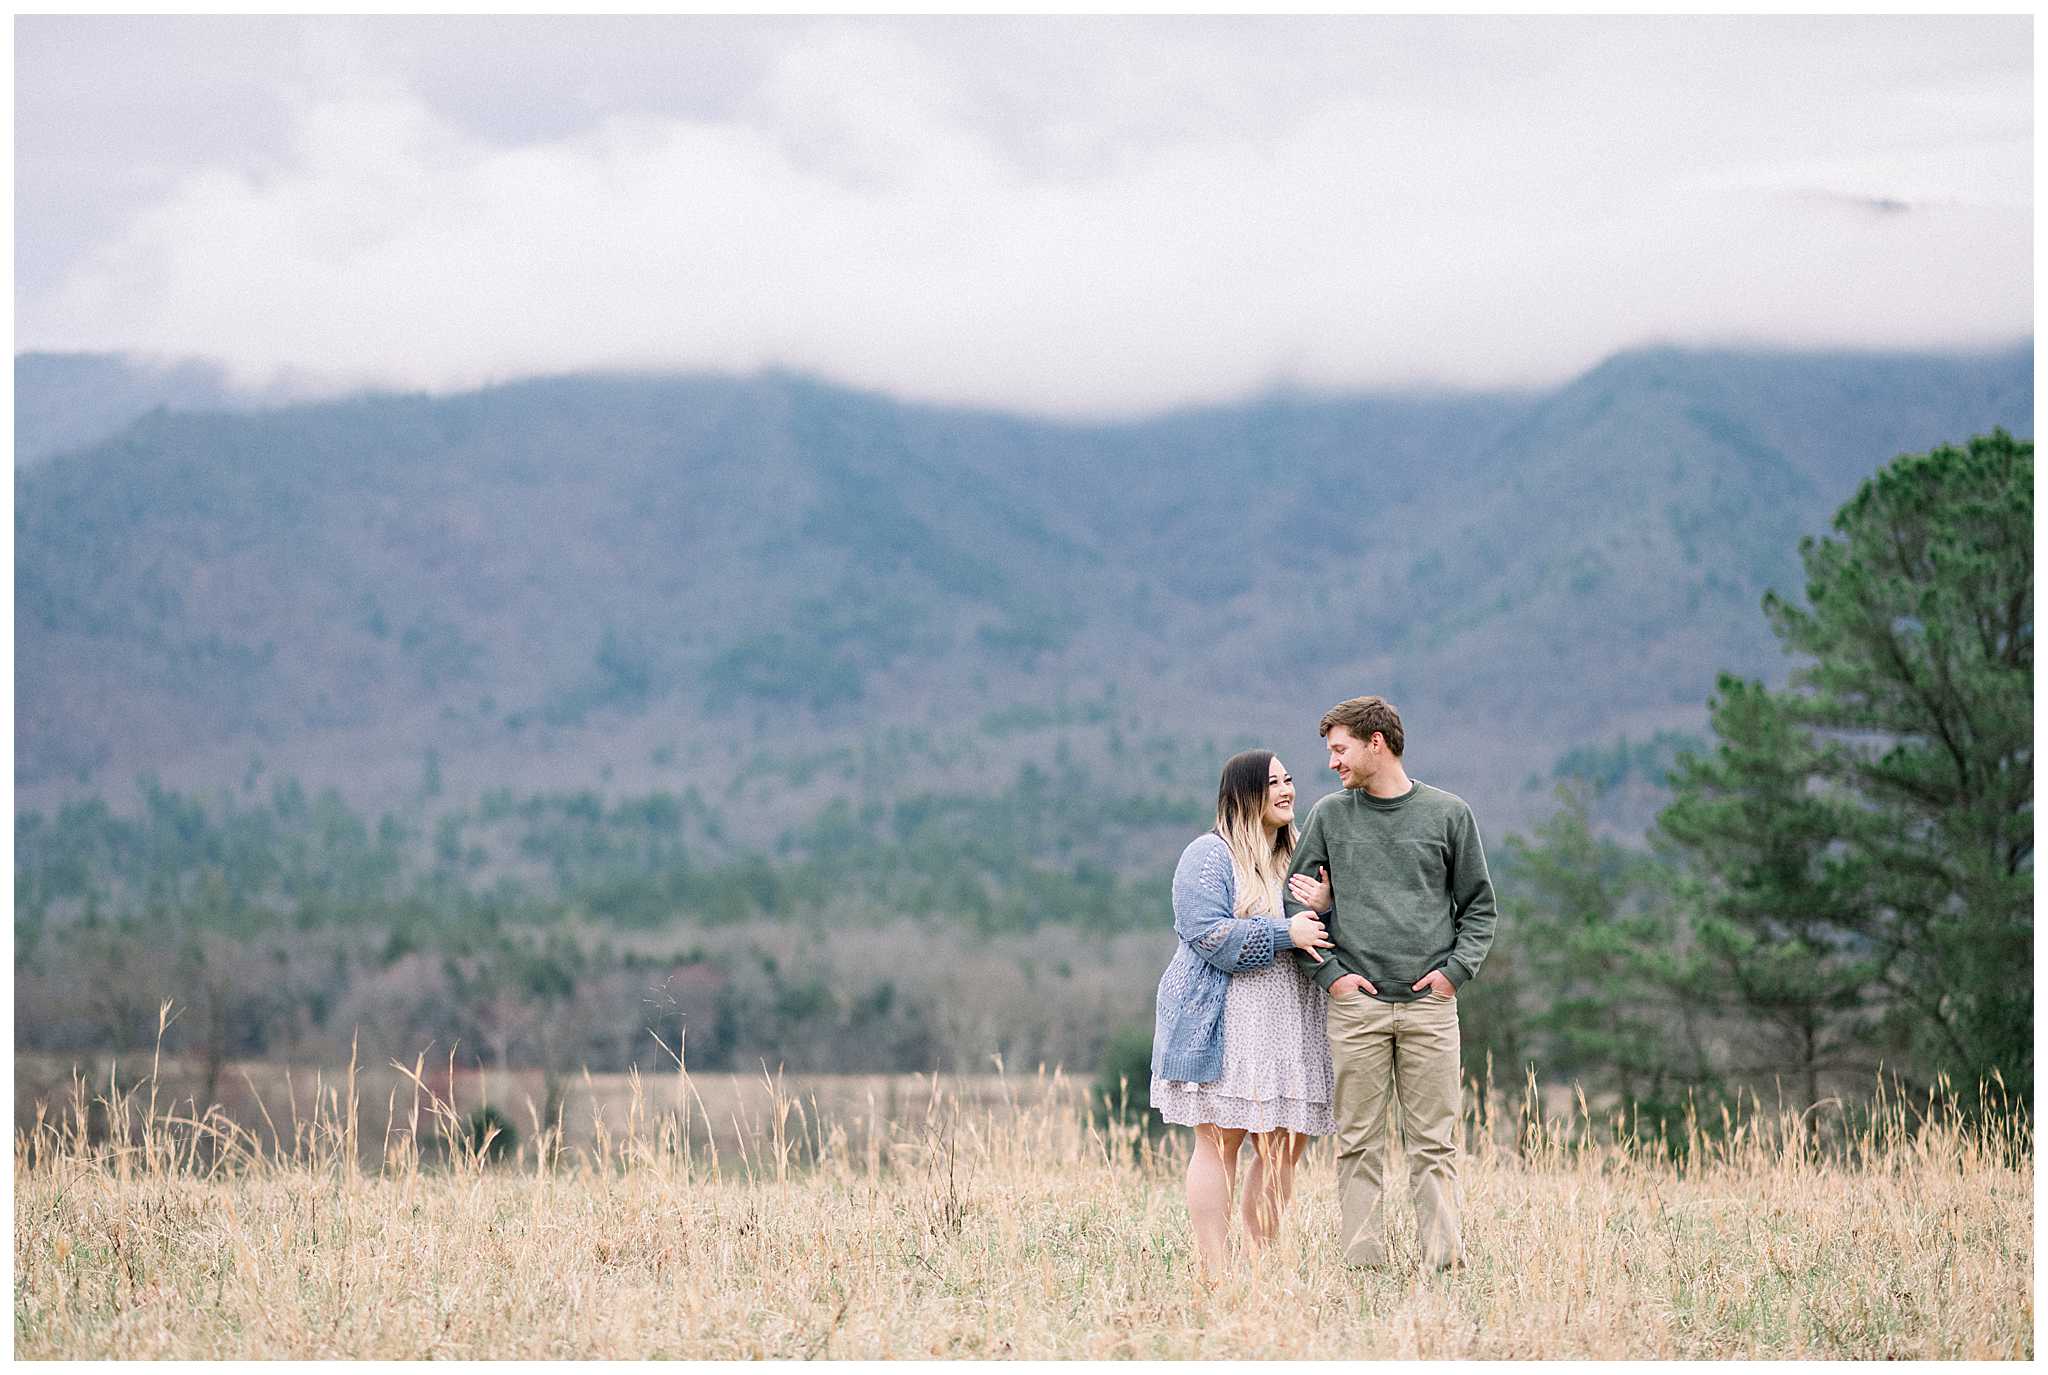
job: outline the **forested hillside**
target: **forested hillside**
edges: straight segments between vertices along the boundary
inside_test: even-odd
[[[378,395],[239,414],[161,409],[17,475],[17,999],[23,1043],[81,1048],[133,1039],[164,994],[207,1005],[186,1033],[226,1054],[337,1049],[355,1024],[392,1043],[460,1037],[505,1059],[618,1063],[653,1050],[649,1025],[684,1026],[714,1063],[774,1055],[817,1069],[979,1065],[990,1050],[1093,1064],[1112,1030],[1147,1020],[1171,859],[1202,822],[1224,754],[1255,742],[1280,750],[1310,799],[1329,789],[1314,721],[1337,698],[1379,691],[1404,709],[1412,773],[1468,797],[1511,883],[1509,834],[1542,821],[1568,779],[1603,834],[1639,843],[1676,754],[1700,745],[1718,672],[1782,682],[1789,667],[1758,608],[1766,590],[1800,591],[1797,545],[1888,458],[2000,427],[2031,435],[2031,350],[1968,358],[1633,352],[1546,394],[1274,398],[1118,425],[1076,425],[904,404],[792,377],[558,377],[449,397]]]
[[[1270,400],[1130,425],[1079,427],[897,404],[796,379],[558,378],[447,398],[381,396],[246,415],[153,412],[106,442],[20,476],[17,493],[17,782],[30,806],[85,793],[127,798],[139,773],[206,788],[241,779],[253,762],[382,806],[412,790],[430,753],[458,795],[500,785],[674,787],[767,752],[862,744],[892,724],[973,743],[961,784],[1051,750],[1050,734],[985,750],[984,716],[1118,699],[1070,748],[1100,754],[1110,734],[1268,740],[1315,772],[1313,720],[1328,699],[1380,690],[1409,713],[1420,768],[1497,816],[1521,815],[1522,783],[1574,747],[1698,724],[1713,671],[1782,672],[1754,611],[1764,590],[1795,583],[1794,544],[1892,454],[2000,426],[2030,433],[2030,352],[1967,360],[1643,353],[1623,356],[1548,396]],[[1176,782],[1200,783],[1215,761],[1200,758]]]

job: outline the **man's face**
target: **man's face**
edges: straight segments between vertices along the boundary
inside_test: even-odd
[[[1376,771],[1383,744],[1377,731],[1372,733],[1369,741],[1361,742],[1345,726],[1333,725],[1325,737],[1329,755],[1329,767],[1335,771],[1346,789],[1365,788]]]

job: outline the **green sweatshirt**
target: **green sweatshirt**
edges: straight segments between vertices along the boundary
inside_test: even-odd
[[[1380,798],[1356,789],[1321,798],[1312,810],[1294,854],[1291,871],[1314,877],[1326,865],[1334,890],[1335,908],[1325,919],[1334,948],[1325,950],[1322,964],[1300,961],[1326,990],[1341,975],[1355,972],[1374,984],[1380,1001],[1407,1002],[1425,996],[1411,986],[1432,970],[1442,969],[1455,988],[1476,974],[1491,945],[1496,919],[1495,899],[1474,817],[1462,798],[1418,782],[1399,798]],[[1308,910],[1289,896],[1285,904],[1289,916]]]

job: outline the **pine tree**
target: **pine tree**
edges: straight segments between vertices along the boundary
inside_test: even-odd
[[[1883,972],[1853,877],[1845,873],[1837,839],[1852,825],[1852,811],[1839,799],[1810,786],[1821,756],[1811,733],[1796,721],[1789,701],[1757,684],[1723,676],[1709,707],[1717,745],[1708,757],[1682,756],[1670,776],[1675,798],[1659,817],[1658,835],[1687,861],[1675,887],[1676,904],[1690,915],[1689,961],[1673,974],[1688,988],[1690,1005],[1722,1026],[1721,1068],[1748,1077],[1790,1074],[1811,1102],[1820,1100],[1823,1071],[1876,1068],[1869,1051],[1872,991]]]
[[[1804,659],[1785,693],[1724,678],[1714,705],[1715,754],[1683,765],[1659,829],[1690,857],[1702,886],[1693,926],[1701,950],[1727,970],[1735,1000],[1788,1033],[1812,1091],[1818,1072],[1868,1040],[1879,1014],[1910,1043],[1925,1078],[1946,1072],[1966,1096],[1992,1072],[2031,1093],[2032,444],[1998,431],[1967,445],[1900,457],[1868,481],[1834,518],[1832,537],[1802,541],[1807,606],[1768,596],[1764,608],[1785,648]]]
[[[1532,1057],[1544,1073],[1573,1077],[1596,1071],[1616,1084],[1626,1099],[1662,1099],[1675,1082],[1696,1078],[1697,1063],[1682,1013],[1673,1003],[1672,934],[1668,907],[1660,901],[1660,875],[1654,858],[1592,834],[1583,797],[1567,787],[1559,790],[1563,805],[1528,839],[1513,835],[1507,840],[1513,881],[1509,929],[1514,930],[1518,984],[1534,989],[1540,1006],[1528,1016]]]

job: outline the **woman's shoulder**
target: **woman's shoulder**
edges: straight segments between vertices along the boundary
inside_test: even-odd
[[[1220,879],[1225,885],[1232,882],[1232,865],[1229,848],[1222,838],[1212,830],[1194,838],[1184,849],[1176,868],[1176,878],[1195,876]]]

